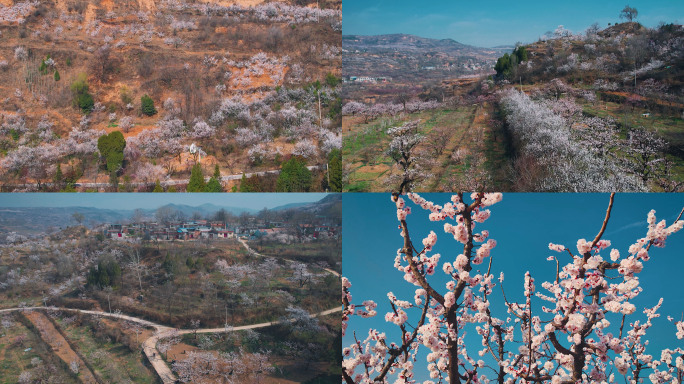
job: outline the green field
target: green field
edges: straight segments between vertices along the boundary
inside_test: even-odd
[[[35,331],[22,324],[22,315],[14,313],[0,316],[4,323],[0,328],[0,384],[16,384],[22,372],[29,372],[31,378],[30,382],[35,382],[52,377],[62,383],[74,383],[79,382],[68,372],[66,367],[57,356],[53,355],[49,347]]]
[[[506,148],[505,136],[499,132],[501,128],[492,126],[490,120],[496,117],[490,105],[469,105],[455,108],[441,108],[393,118],[383,117],[353,126],[343,139],[343,157],[350,166],[344,190],[349,192],[388,191],[397,186],[388,185],[387,176],[398,173],[399,169],[385,152],[391,139],[386,132],[388,128],[399,126],[406,122],[418,120],[420,133],[424,135],[425,139],[415,152],[422,159],[420,163],[426,178],[417,184],[415,190],[436,191],[451,191],[477,184],[496,189],[506,185],[505,176],[501,171],[509,160]]]
[[[143,363],[147,360],[140,351],[131,351],[129,347],[121,342],[117,342],[112,336],[108,336],[105,331],[107,325],[101,324],[99,334],[95,333],[89,323],[80,324],[76,321],[70,323],[58,318],[55,322],[62,330],[68,339],[89,365],[93,367],[95,375],[105,382],[116,383],[130,382],[148,384],[158,383],[157,374]]]

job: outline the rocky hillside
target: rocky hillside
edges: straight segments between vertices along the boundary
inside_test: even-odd
[[[324,165],[340,145],[339,89],[341,40],[341,14],[339,1],[302,1],[262,3],[258,0],[222,1],[140,0],[72,0],[4,2],[0,10],[0,180],[6,190],[57,190],[78,188],[98,190],[151,190],[158,179],[162,188],[183,190],[190,179],[190,171],[197,163],[207,179],[218,167],[220,190],[240,189],[240,182],[228,181],[229,175],[277,169],[292,156],[308,166]],[[328,188],[326,176],[314,169],[309,190]],[[275,181],[262,185],[253,180],[262,190],[275,190]],[[98,146],[98,139],[109,134],[106,147]],[[120,132],[126,144],[113,136],[112,132]]]

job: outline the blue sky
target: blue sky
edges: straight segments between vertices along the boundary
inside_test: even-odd
[[[637,20],[646,26],[655,27],[660,21],[681,23],[684,19],[684,0],[650,0],[630,1],[618,0],[530,1],[491,0],[487,1],[438,0],[431,1],[397,0],[344,0],[343,23],[343,34],[375,35],[379,34],[402,33],[432,38],[451,38],[465,44],[486,47],[501,45],[512,45],[518,42],[529,43],[535,41],[547,31],[553,31],[559,24],[575,32],[581,32],[596,21],[604,28],[609,23],[620,22],[619,14],[626,4],[637,9],[639,13]]]
[[[226,207],[236,207],[259,210],[263,208],[271,208],[292,203],[314,202],[326,197],[325,193],[185,193],[25,193],[1,193],[0,198],[0,207],[75,207],[73,206],[129,210],[138,208],[153,209],[170,203],[197,206],[208,203]]]
[[[608,194],[522,194],[511,193],[503,195],[503,201],[491,207],[492,216],[475,230],[487,229],[498,244],[492,251],[493,260],[492,273],[498,277],[500,270],[505,273],[504,287],[509,300],[521,301],[525,271],[530,271],[536,280],[537,291],[544,292],[541,283],[555,278],[555,263],[545,260],[549,255],[561,255],[547,249],[549,242],[565,245],[576,253],[576,241],[581,238],[592,240],[602,225],[608,201]],[[377,316],[368,320],[353,316],[342,345],[351,345],[354,329],[361,340],[366,337],[369,328],[375,328],[388,333],[392,341],[396,339],[398,327],[384,321],[384,314],[390,310],[386,294],[390,290],[401,300],[413,300],[415,287],[405,282],[402,274],[393,267],[394,258],[402,243],[396,218],[396,209],[388,194],[343,194],[343,275],[351,280],[353,301],[356,305],[369,298],[379,303]],[[684,268],[684,230],[669,237],[666,248],[651,248],[651,260],[645,263],[644,270],[639,276],[644,292],[632,302],[638,307],[631,320],[644,319],[643,308],[655,306],[661,296],[665,299],[659,313],[663,316],[655,320],[648,334],[651,344],[647,350],[659,357],[661,349],[681,346],[681,341],[675,340],[675,326],[666,320],[668,314],[680,320],[684,306],[684,297],[681,293],[681,272]],[[655,209],[658,220],[665,219],[670,225],[684,205],[684,198],[679,194],[617,194],[612,215],[603,239],[612,240],[612,247],[619,249],[622,256],[626,255],[628,246],[646,234],[646,216],[650,209]],[[444,294],[446,277],[441,270],[442,262],[451,261],[463,250],[451,235],[444,234],[442,222],[430,222],[425,211],[411,204],[414,212],[407,219],[413,242],[419,244],[431,229],[437,234],[438,240],[433,253],[441,253],[440,268],[432,278],[439,282],[435,286]],[[493,314],[505,318],[505,310],[501,306],[501,292],[498,283],[491,298]],[[427,199],[439,204],[449,202],[450,194],[423,194]],[[474,356],[480,347],[480,337],[470,338],[474,344],[468,348]],[[425,357],[424,353],[417,361],[425,368]],[[561,259],[563,265],[569,261],[569,256]],[[419,381],[429,379],[424,376],[418,376]],[[484,262],[480,267],[486,269]]]

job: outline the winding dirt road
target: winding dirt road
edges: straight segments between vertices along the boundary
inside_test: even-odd
[[[266,327],[280,323],[278,321],[231,327],[192,329],[177,329],[132,316],[121,314],[98,311],[67,308],[50,306],[52,307],[20,307],[4,309],[0,309],[0,314],[18,311],[43,310],[51,310],[66,311],[125,320],[155,329],[155,333],[143,342],[143,351],[164,384],[171,384],[175,383],[177,379],[156,348],[158,341],[171,336],[175,333],[180,335],[192,333],[222,333]],[[341,312],[343,308],[341,306],[310,315],[313,317],[325,316],[337,312]],[[260,256],[260,254],[250,248],[244,239],[240,238],[239,240],[251,255]],[[326,271],[338,277],[341,275],[333,270],[325,268]]]

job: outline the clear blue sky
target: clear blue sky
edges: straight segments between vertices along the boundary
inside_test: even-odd
[[[555,278],[555,263],[545,259],[551,255],[561,255],[547,249],[549,242],[565,245],[576,253],[576,241],[581,238],[592,240],[602,225],[608,201],[608,194],[522,194],[511,193],[503,195],[503,201],[491,207],[492,216],[475,230],[487,229],[498,244],[492,251],[493,260],[492,271],[497,278],[501,270],[505,273],[504,287],[509,300],[523,301],[524,273],[529,270],[536,279],[537,292],[545,292],[540,283]],[[413,301],[415,287],[403,280],[403,275],[392,266],[396,252],[403,244],[399,233],[395,207],[388,194],[343,194],[343,275],[350,279],[353,302],[358,305],[368,298],[378,302],[378,315],[370,320],[353,316],[343,342],[344,347],[351,345],[354,329],[361,340],[366,337],[369,328],[375,328],[392,335],[390,341],[396,341],[398,327],[384,321],[384,316],[390,309],[386,295],[390,290],[401,300]],[[643,272],[639,276],[644,292],[632,302],[638,307],[631,320],[644,319],[643,308],[653,306],[664,296],[664,303],[659,312],[662,316],[654,321],[654,325],[647,334],[652,343],[647,351],[659,358],[661,349],[681,346],[681,340],[676,340],[674,325],[666,320],[667,314],[679,320],[684,310],[684,295],[682,295],[681,272],[684,268],[684,230],[669,237],[666,248],[651,248],[651,260],[645,263]],[[612,246],[619,249],[622,256],[626,255],[629,245],[646,234],[646,216],[650,209],[655,209],[658,220],[665,219],[670,225],[684,205],[684,197],[680,194],[618,194],[615,199],[613,213],[603,239],[612,240]],[[430,222],[425,211],[409,202],[414,212],[407,219],[413,242],[419,244],[431,229],[437,234],[438,240],[433,253],[441,253],[440,268],[432,278],[440,282],[433,285],[444,294],[447,277],[441,270],[442,262],[451,261],[462,251],[463,247],[443,231],[443,222]],[[490,306],[495,316],[506,317],[497,280]],[[423,194],[429,200],[442,205],[449,200],[450,194]],[[472,344],[468,349],[474,356],[480,348],[480,337],[469,338]],[[425,353],[417,360],[425,368]],[[418,382],[429,379],[424,376],[417,376]],[[569,261],[569,256],[561,259],[563,265]],[[480,267],[486,269],[484,262]]]
[[[130,210],[138,208],[153,209],[170,203],[197,206],[208,203],[225,207],[237,207],[258,210],[265,208],[272,208],[292,203],[315,202],[325,197],[326,193],[185,193],[25,193],[1,193],[0,198],[0,207],[90,207],[112,209]]]
[[[619,12],[628,4],[638,10],[638,21],[649,27],[657,26],[660,21],[669,22],[684,22],[684,0],[646,0],[632,1],[618,0],[530,1],[493,0],[485,1],[441,0],[427,1],[402,0],[343,0],[343,34],[375,35],[379,34],[402,33],[431,38],[451,38],[462,43],[483,47],[491,47],[501,45],[512,45],[518,42],[529,43],[535,41],[547,31],[553,31],[559,24],[575,32],[581,32],[596,21],[604,28],[609,23],[619,22]]]

